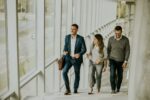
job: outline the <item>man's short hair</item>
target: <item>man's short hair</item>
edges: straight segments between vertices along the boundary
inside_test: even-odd
[[[72,24],[72,26],[76,27],[78,30],[78,25],[76,24]]]
[[[120,26],[116,26],[115,29],[117,31],[121,31],[122,33],[122,27]]]

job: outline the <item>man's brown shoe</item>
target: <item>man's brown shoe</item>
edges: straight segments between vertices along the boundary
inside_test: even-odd
[[[64,94],[65,95],[71,95],[71,91],[70,90],[66,90]]]

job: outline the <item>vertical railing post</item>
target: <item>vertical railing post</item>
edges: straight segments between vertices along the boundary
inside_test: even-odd
[[[18,45],[17,30],[17,10],[16,12],[17,7],[17,3],[16,1],[18,0],[6,0],[7,8],[6,13],[7,11],[7,27],[8,39],[7,37],[8,43],[8,59],[9,81],[9,91],[15,91],[16,95],[10,98],[12,100],[20,100],[21,96],[20,98],[20,91],[19,86],[20,82],[19,75],[19,62],[18,49]]]
[[[55,29],[54,28],[55,35],[55,52],[54,50],[55,54],[55,57],[59,58],[61,55],[61,6],[62,0],[54,0],[55,2],[55,25],[54,23],[55,27],[54,25]],[[59,91],[60,83],[61,79],[60,81],[61,77],[61,73],[58,69],[58,67],[54,67],[54,79],[56,79],[52,81],[54,81],[54,91],[57,92]],[[56,66],[57,66],[57,64],[53,65]]]
[[[37,95],[44,95],[45,91],[45,68],[44,70],[45,63],[44,50],[45,52],[44,43],[44,32],[45,34],[44,29],[44,14],[45,16],[44,11],[44,0],[36,0],[37,7],[36,5],[37,13],[37,19],[36,19],[37,21],[36,26],[37,24],[36,28],[37,38],[37,70],[40,70],[41,72],[42,73],[38,76],[37,83]]]
[[[72,11],[72,3],[73,1],[72,0],[68,0],[68,6],[67,4],[68,8],[67,11],[68,9],[67,13],[68,11],[67,16],[67,20],[68,18],[67,23],[67,34],[70,34],[70,26],[72,23],[72,14],[73,16]]]
[[[91,0],[87,0],[87,7],[88,5],[87,9],[88,13],[87,11],[87,34],[91,32],[91,26],[92,20],[91,22],[92,15],[91,17],[92,13],[92,8],[91,10],[92,6],[91,3],[92,5]]]
[[[87,1],[85,0],[81,0],[81,18],[80,16],[81,22],[79,23],[81,23],[79,28],[81,33],[81,35],[85,36],[85,35],[87,31],[86,28],[87,30],[86,26],[87,28],[86,22],[87,24],[86,20],[87,22],[87,9],[86,11],[87,7]]]

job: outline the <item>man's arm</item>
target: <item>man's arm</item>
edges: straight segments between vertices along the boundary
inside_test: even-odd
[[[87,51],[85,43],[84,38],[81,38],[82,40],[81,52],[78,54],[82,55]]]
[[[68,39],[66,35],[65,39],[64,50],[64,54],[65,56],[68,52],[68,47],[67,42],[68,40],[66,39]]]
[[[124,68],[126,68],[128,59],[129,59],[130,51],[130,46],[128,38],[126,40],[125,53],[125,60],[122,66]]]
[[[128,61],[130,53],[130,48],[129,39],[127,38],[125,49],[125,61]]]

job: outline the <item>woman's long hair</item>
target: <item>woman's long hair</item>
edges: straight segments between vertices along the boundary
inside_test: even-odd
[[[96,34],[95,37],[98,41],[99,53],[103,53],[104,45],[103,38],[101,34]]]

